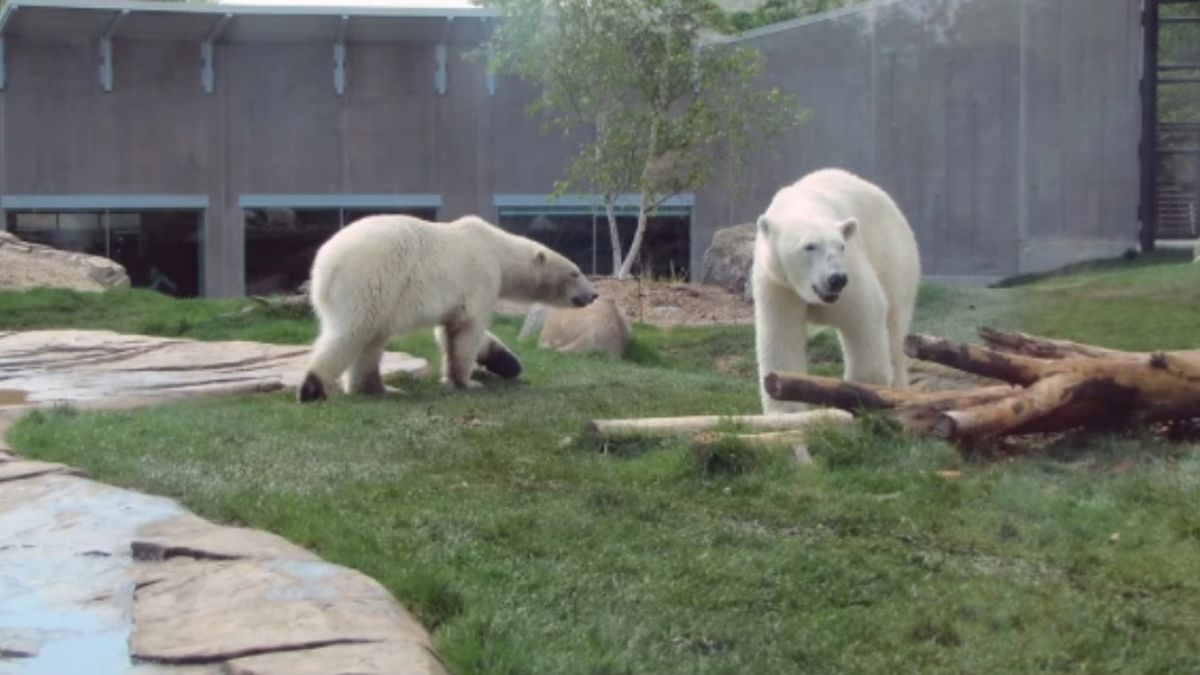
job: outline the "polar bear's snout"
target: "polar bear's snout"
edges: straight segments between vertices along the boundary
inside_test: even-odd
[[[837,274],[830,275],[827,280],[827,286],[832,293],[840,293],[846,286],[849,280],[847,275],[843,273],[835,273]]]
[[[571,300],[572,304],[577,307],[584,307],[590,304],[600,296],[595,291],[589,291],[573,296]]]
[[[838,300],[841,292],[850,283],[847,274],[838,272],[826,277],[821,284],[813,284],[813,291],[818,298],[825,304],[832,304]]]

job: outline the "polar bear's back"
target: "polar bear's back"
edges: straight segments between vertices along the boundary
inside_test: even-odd
[[[391,321],[384,316],[368,317],[364,313],[377,312],[391,316],[402,316],[415,325],[437,322],[444,310],[464,289],[498,285],[499,277],[495,257],[486,242],[491,226],[475,219],[465,219],[451,223],[434,223],[403,215],[365,217],[342,229],[321,246],[313,263],[311,292],[313,305],[322,319],[346,312],[355,314],[337,319],[342,325],[361,321],[373,324]]]

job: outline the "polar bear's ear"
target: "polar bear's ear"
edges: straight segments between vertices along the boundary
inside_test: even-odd
[[[759,216],[757,220],[757,226],[759,231],[765,235],[769,234],[771,226],[765,214]]]
[[[849,218],[841,223],[839,227],[845,240],[848,240],[856,233],[858,226],[857,220],[853,218]]]

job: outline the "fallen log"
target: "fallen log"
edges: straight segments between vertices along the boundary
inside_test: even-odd
[[[1000,351],[1045,359],[1059,359],[1073,357],[1135,357],[1143,354],[1103,348],[1065,340],[1045,338],[1018,332],[1002,331],[982,326],[977,332],[987,347]]]
[[[905,344],[907,355],[1016,385],[929,393],[885,388],[811,376],[770,373],[763,382],[768,394],[779,400],[829,405],[846,410],[889,410],[909,430],[959,441],[969,441],[1004,435],[1028,433],[1200,417],[1200,351],[1159,352],[1147,354],[1125,352],[1020,334],[980,331],[991,346],[965,345],[926,335],[910,335]]]
[[[632,419],[594,420],[588,424],[588,431],[606,438],[633,435],[673,435],[715,430],[728,425],[742,426],[754,431],[792,431],[804,429],[817,424],[851,424],[854,416],[840,410],[827,409],[793,413],[735,416],[700,416]]]

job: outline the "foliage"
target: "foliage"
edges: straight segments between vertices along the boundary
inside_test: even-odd
[[[710,0],[488,0],[504,16],[487,48],[494,68],[537,84],[542,90],[529,111],[546,116],[548,127],[570,135],[578,141],[578,151],[556,192],[587,191],[603,195],[610,226],[616,276],[627,277],[636,261],[648,217],[662,200],[685,189],[699,189],[727,168],[735,176],[756,146],[802,122],[804,116],[794,96],[775,89],[755,85],[764,65],[758,51],[725,45],[705,45],[701,34],[715,15]],[[616,201],[622,193],[640,193],[637,231],[627,247],[620,242],[615,223]]]
[[[865,0],[768,0],[754,10],[722,12],[718,13],[713,23],[713,27],[723,33],[741,33],[765,26],[858,3]]]

